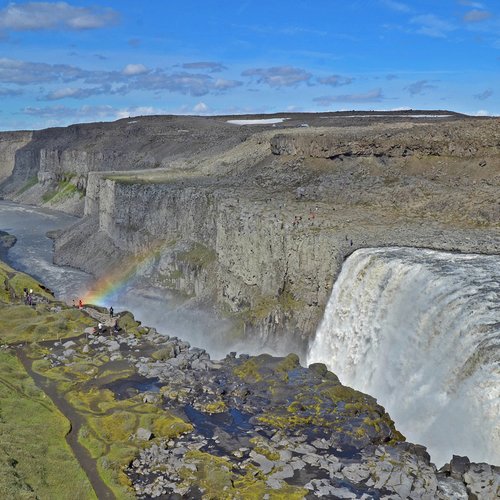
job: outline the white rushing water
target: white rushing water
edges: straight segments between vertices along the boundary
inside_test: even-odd
[[[308,354],[308,363],[323,362],[346,384],[376,397],[395,421],[398,429],[411,441],[426,445],[433,461],[439,466],[450,460],[453,454],[466,455],[472,460],[500,464],[500,256],[454,254],[410,248],[359,249],[346,260],[335,284],[321,324]]]

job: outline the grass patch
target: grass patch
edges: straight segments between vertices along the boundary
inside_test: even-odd
[[[38,177],[36,176],[31,176],[27,181],[16,194],[16,195],[20,195],[22,194],[38,183]]]
[[[255,325],[265,320],[274,313],[280,311],[286,314],[291,314],[295,311],[303,309],[305,305],[304,302],[296,299],[291,292],[285,290],[285,291],[276,297],[274,296],[267,296],[261,297],[253,306],[242,310],[235,315],[247,324]]]
[[[96,498],[88,479],[76,460],[64,438],[69,429],[69,422],[35,385],[15,356],[5,352],[0,352],[0,447],[2,454],[0,461],[0,498],[55,498],[63,500],[82,499],[92,499]]]
[[[42,201],[45,203],[59,203],[78,195],[82,198],[85,194],[84,190],[79,190],[75,184],[68,180],[61,180],[55,189],[46,192],[42,197]]]
[[[186,453],[185,458],[186,463],[195,465],[194,470],[187,467],[181,470],[181,477],[186,487],[197,485],[203,492],[203,498],[211,499],[226,498],[257,500],[267,497],[271,500],[296,500],[303,499],[308,494],[308,490],[300,487],[288,485],[285,481],[277,491],[266,485],[267,477],[250,463],[244,476],[234,473],[232,463],[226,457],[218,457],[202,451],[192,450]]]
[[[39,304],[35,307],[28,306],[23,304],[11,305],[0,304],[0,315],[2,319],[0,322],[0,339],[2,343],[11,344],[21,342],[36,342],[44,340],[53,340],[62,339],[80,334],[88,326],[92,326],[94,322],[80,311],[69,312],[64,310],[54,313],[50,311],[50,305],[46,304]]]

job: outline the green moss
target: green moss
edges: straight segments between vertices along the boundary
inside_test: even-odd
[[[136,320],[131,312],[127,311],[120,314],[119,321],[119,327],[127,331],[127,333],[139,336],[142,334],[140,328],[141,322]]]
[[[321,390],[321,394],[336,403],[341,401],[351,405],[351,407],[355,407],[357,403],[359,407],[360,407],[365,405],[367,397],[366,395],[349,387],[341,385],[337,385],[333,386],[329,385]]]
[[[250,358],[239,366],[234,369],[234,374],[240,378],[244,380],[253,381],[257,382],[262,380],[262,376],[259,370],[259,366],[255,358]]]
[[[175,280],[179,279],[183,277],[183,274],[181,270],[173,270],[169,275],[167,279],[170,280]]]
[[[257,468],[251,464],[246,464],[246,473],[242,475],[233,473],[233,465],[228,458],[219,457],[200,451],[188,451],[185,456],[186,463],[195,465],[195,470],[186,467],[179,471],[185,487],[196,486],[203,491],[203,499],[233,499],[260,500],[267,497],[273,500],[297,500],[305,498],[308,493],[307,489],[289,485],[285,481],[279,490],[274,490],[268,487],[266,483],[267,477]]]
[[[60,180],[56,188],[52,190],[45,193],[42,197],[42,201],[45,203],[59,203],[64,201],[78,194],[81,198],[86,193],[82,190],[79,190],[76,185],[68,180]]]
[[[96,459],[102,456],[106,453],[107,449],[106,444],[102,440],[98,439],[95,433],[86,425],[82,425],[79,431],[78,435],[78,439],[79,443],[83,445],[87,449],[89,453],[92,458]]]
[[[257,300],[253,306],[244,309],[239,312],[238,315],[244,322],[252,325],[256,325],[263,321],[268,319],[271,315],[279,313],[289,315],[305,307],[305,303],[296,299],[291,292],[285,291],[277,296],[264,296]]]
[[[29,189],[34,186],[38,183],[38,177],[36,176],[31,176],[23,186],[16,194],[16,195],[20,195],[27,191]]]
[[[152,425],[152,429],[154,436],[165,438],[174,438],[179,436],[182,434],[190,432],[194,429],[191,424],[184,422],[181,418],[177,417],[172,414],[166,412],[162,416],[155,418]]]
[[[170,346],[160,349],[152,353],[151,357],[156,360],[164,361],[173,358],[175,355],[174,347],[175,346],[171,345]]]
[[[288,373],[293,370],[300,366],[300,361],[298,355],[294,354],[295,353],[291,353],[285,357],[277,366],[275,370],[278,375],[280,375],[283,380],[288,381]]]
[[[259,454],[265,457],[271,461],[278,461],[280,458],[280,454],[270,446],[264,438],[257,436],[258,437],[250,438],[250,442],[253,446],[254,451]]]
[[[210,499],[227,498],[231,498],[228,493],[232,488],[232,470],[233,466],[229,459],[222,457],[217,457],[208,453],[203,452],[196,450],[190,450],[184,455],[185,462],[197,465],[195,471],[185,468],[181,470],[181,475],[190,485],[194,483],[204,492],[204,498]]]
[[[71,499],[76,498],[89,499],[95,496],[86,476],[73,455],[64,437],[69,429],[69,422],[34,384],[15,357],[4,352],[0,352],[0,447],[3,457],[7,457],[15,467],[0,467],[0,494],[1,498],[46,498]]]
[[[207,413],[213,414],[214,413],[222,413],[226,411],[227,407],[224,401],[220,400],[209,403],[208,403],[203,407],[203,411]]]

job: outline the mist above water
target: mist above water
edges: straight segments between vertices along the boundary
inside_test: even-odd
[[[156,328],[159,333],[175,336],[187,341],[193,346],[205,349],[214,360],[222,358],[232,351],[239,353],[258,354],[265,352],[276,355],[285,355],[294,350],[292,346],[288,346],[284,343],[276,350],[270,349],[260,337],[243,339],[238,337],[229,321],[223,321],[201,308],[184,308],[173,295],[163,289],[142,286],[139,280],[132,280],[126,285],[104,299],[97,301],[97,305],[108,307],[112,306],[115,312],[128,310],[145,326]],[[46,232],[70,226],[79,219],[56,211],[0,200],[0,229],[16,236],[18,241],[8,252],[6,261],[13,267],[31,275],[50,288],[58,299],[71,303],[86,295],[88,291],[93,289],[95,281],[91,275],[69,267],[63,267],[53,264],[53,241],[46,236]]]
[[[308,354],[308,363],[323,362],[346,384],[376,397],[395,421],[398,429],[411,441],[426,445],[433,459],[439,466],[450,460],[453,454],[465,455],[477,462],[500,463],[500,256],[462,255],[407,248],[360,249],[347,259],[335,284],[321,324]]]

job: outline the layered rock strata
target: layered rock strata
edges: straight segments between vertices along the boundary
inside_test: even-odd
[[[40,180],[69,170],[80,179],[85,193],[84,219],[56,240],[56,262],[76,266],[99,275],[108,272],[113,263],[128,255],[140,256],[155,250],[156,259],[140,269],[144,283],[176,291],[200,302],[214,304],[219,313],[234,319],[239,335],[252,335],[257,331],[267,343],[279,345],[284,334],[305,346],[320,321],[333,282],[345,257],[357,248],[392,245],[424,247],[465,252],[500,253],[500,242],[498,190],[500,186],[500,125],[497,119],[473,119],[450,115],[441,119],[404,117],[360,118],[333,115],[293,115],[279,127],[259,126],[255,129],[227,124],[226,118],[158,117],[119,121],[114,124],[84,125],[49,131],[18,153],[19,160],[9,183],[38,168]],[[50,160],[42,166],[25,166],[23,161],[44,145],[51,147]],[[34,186],[21,196],[42,193]],[[86,155],[100,160],[69,161]]]

